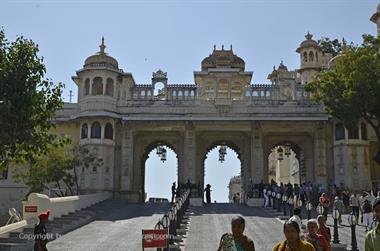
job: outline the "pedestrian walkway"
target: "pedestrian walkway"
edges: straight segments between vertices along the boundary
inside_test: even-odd
[[[110,251],[127,250],[141,250],[142,243],[141,240],[141,232],[143,228],[152,229],[155,225],[160,217],[167,211],[170,205],[169,203],[164,203],[128,204],[124,201],[111,201],[103,204],[103,206],[97,209],[96,216],[94,221],[63,236],[49,243],[47,247],[49,251],[101,251],[106,250]]]
[[[283,239],[282,224],[277,218],[274,218],[267,213],[261,208],[255,208],[244,206],[246,205],[217,203],[218,204],[212,204],[201,207],[190,207],[189,210],[192,214],[190,221],[190,226],[188,236],[185,241],[185,251],[204,251],[217,250],[221,236],[227,232],[231,232],[231,219],[235,216],[240,215],[244,217],[246,222],[245,234],[249,237],[254,240],[256,250],[270,250],[278,242]]]

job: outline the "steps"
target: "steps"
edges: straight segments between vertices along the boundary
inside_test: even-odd
[[[48,232],[49,242],[59,237],[64,234],[80,227],[94,220],[97,213],[105,211],[102,208],[107,201],[103,201],[91,207],[72,213],[65,215],[60,218],[55,219],[47,224],[46,223],[46,227]],[[11,232],[8,237],[4,238],[0,237],[0,251],[29,251],[33,249],[34,242],[33,237],[34,228],[24,228],[22,232]]]

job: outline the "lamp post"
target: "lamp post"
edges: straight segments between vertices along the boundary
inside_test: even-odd
[[[277,194],[277,211],[280,212],[281,212],[281,194],[279,191]]]
[[[306,205],[306,207],[308,214],[308,220],[311,219],[311,213],[312,207],[313,209],[312,202],[311,204],[309,200]]]
[[[336,208],[334,208],[333,211],[332,216],[334,220],[334,230],[333,243],[335,243],[339,244],[340,240],[339,242],[338,226],[338,220],[340,216],[340,213],[338,209]]]
[[[273,191],[271,195],[271,196],[273,200],[272,203],[273,201],[272,205],[273,203],[273,209],[277,208],[276,207],[276,193]]]
[[[356,216],[357,215],[351,214],[348,219],[348,221],[351,227],[351,250],[354,251],[358,251],[357,245],[356,234],[356,230],[355,230],[357,223],[358,220]]]
[[[324,211],[324,209],[322,205],[320,204],[318,204],[317,209],[318,216],[319,215],[323,215]]]
[[[286,195],[284,194],[282,198],[283,202],[283,207],[284,215],[285,217],[287,213],[286,210],[286,205],[287,199],[288,199]]]

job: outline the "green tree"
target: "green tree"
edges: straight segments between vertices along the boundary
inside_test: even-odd
[[[363,35],[363,43],[356,46],[352,44],[345,46],[342,56],[336,59],[332,68],[317,75],[315,80],[306,85],[306,90],[312,93],[313,98],[318,101],[322,101],[327,111],[339,119],[343,121],[346,127],[351,128],[358,123],[359,119],[363,119],[372,127],[376,134],[378,143],[380,143],[380,56],[379,51],[380,40],[370,35]],[[380,145],[374,158],[375,162],[380,164]]]
[[[16,181],[24,183],[29,189],[28,194],[35,192],[41,192],[45,190],[51,190],[58,196],[64,196],[68,194],[73,195],[78,195],[80,191],[78,180],[77,169],[81,167],[87,169],[90,167],[99,166],[103,164],[103,160],[97,157],[97,154],[86,147],[77,145],[77,146],[72,147],[68,145],[62,146],[55,146],[51,145],[44,155],[34,156],[30,162],[25,162],[23,166],[16,166],[13,170]],[[63,190],[68,190],[70,193],[64,193]]]
[[[339,41],[338,39],[330,40],[330,38],[326,37],[322,37],[319,41],[318,39],[318,44],[319,44],[322,50],[322,52],[332,54],[334,56],[338,55],[341,51],[342,49],[342,45]]]
[[[6,167],[9,162],[27,160],[31,161],[34,156],[46,152],[50,144],[57,144],[57,137],[48,131],[54,126],[53,119],[56,110],[62,107],[63,103],[61,98],[61,94],[63,87],[62,83],[54,84],[49,80],[44,78],[46,69],[43,63],[43,58],[38,56],[39,48],[33,41],[18,36],[14,42],[10,42],[6,39],[4,30],[0,28],[0,135],[0,169]]]

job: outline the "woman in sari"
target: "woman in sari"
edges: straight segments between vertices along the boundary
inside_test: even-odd
[[[284,225],[284,229],[283,229],[286,240],[283,241],[277,244],[273,249],[273,251],[315,251],[313,245],[307,242],[300,239],[300,228],[297,222],[293,221],[287,221]]]
[[[222,236],[220,242],[219,246],[218,251],[253,251],[255,250],[253,241],[243,234],[245,227],[245,221],[243,217],[238,216],[238,217],[233,218],[231,222],[232,233],[227,233]]]
[[[305,236],[305,240],[313,245],[316,251],[330,251],[330,249],[327,241],[325,237],[324,236],[317,233],[318,229],[318,224],[316,220],[312,219],[307,222],[307,226],[308,232]]]
[[[317,218],[317,219],[319,226],[317,233],[324,236],[328,243],[329,244],[330,244],[331,238],[331,233],[330,228],[326,225],[326,221],[323,215],[319,215]]]

